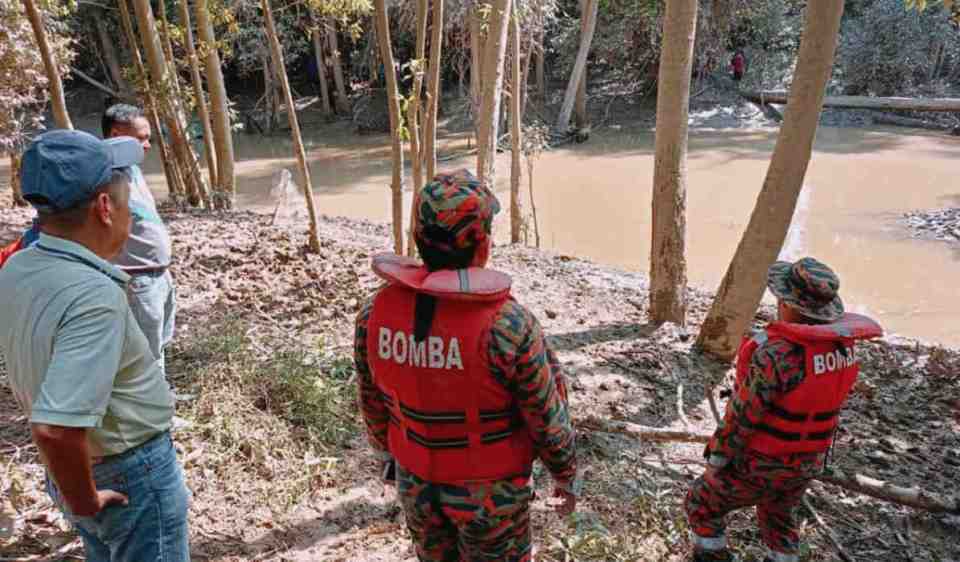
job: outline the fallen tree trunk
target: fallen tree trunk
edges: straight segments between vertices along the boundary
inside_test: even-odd
[[[956,127],[914,118],[885,114],[881,113],[872,117],[875,124],[889,125],[930,130],[951,132],[957,129]]]
[[[937,495],[917,487],[906,488],[860,474],[849,475],[837,469],[828,469],[814,479],[831,484],[850,491],[893,503],[935,513],[949,513],[960,514],[960,497],[946,497]],[[691,443],[706,443],[711,439],[710,435],[671,429],[650,427],[623,421],[610,421],[590,418],[577,421],[577,427],[589,430],[628,435],[646,440]]]
[[[960,112],[960,98],[908,98],[886,97],[846,96],[826,96],[823,103],[824,107],[855,109],[927,111],[934,112]],[[741,91],[740,94],[745,98],[756,103],[786,105],[788,96],[786,92],[780,91]]]

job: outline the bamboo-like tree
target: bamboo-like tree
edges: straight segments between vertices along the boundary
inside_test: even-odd
[[[320,252],[320,244],[318,234],[318,219],[313,196],[312,183],[295,106],[284,63],[282,47],[277,37],[275,24],[269,0],[261,0],[261,4],[264,15],[266,31],[270,45],[270,52],[285,100],[288,119],[301,177],[304,183],[303,187],[309,220],[309,248],[314,252]]]
[[[150,80],[150,87],[157,91],[156,98],[158,109],[161,117],[164,121],[171,136],[171,141],[180,176],[185,186],[189,202],[193,205],[198,205],[202,202],[201,195],[207,191],[204,179],[200,172],[198,159],[187,139],[183,126],[185,119],[179,99],[173,95],[176,76],[171,76],[151,5],[149,0],[132,0],[137,18],[140,35],[149,68]]]
[[[437,122],[439,106],[441,99],[441,64],[442,46],[444,35],[444,0],[432,0],[431,47],[428,67],[429,75],[427,83],[427,105],[424,129],[424,160],[426,164],[426,174],[428,179],[432,180],[436,173],[437,161]]]
[[[321,109],[324,115],[328,116],[333,114],[326,74],[323,47],[323,43],[320,26],[316,25],[311,31],[311,35],[314,51],[314,58],[317,69],[320,92]]]
[[[587,18],[581,34],[579,48],[572,72],[569,80],[561,108],[555,127],[557,132],[564,133],[569,129],[570,122],[577,96],[577,91],[586,69],[587,60],[595,32],[599,5],[599,0],[584,0],[583,11],[583,17]]]
[[[709,354],[730,359],[735,353],[742,336],[747,330],[765,291],[767,270],[782,249],[796,206],[810,158],[825,94],[826,85],[832,71],[840,23],[844,7],[844,0],[820,0],[807,3],[799,56],[782,126],[765,180],[749,222],[698,337],[697,345]]]
[[[511,127],[511,188],[510,207],[511,243],[519,243],[521,238],[522,216],[520,198],[520,185],[522,177],[522,106],[521,101],[526,85],[522,80],[521,65],[521,47],[519,17],[518,11],[514,5],[513,16],[510,21],[511,65],[511,92],[510,105]]]
[[[412,92],[409,97],[407,109],[407,119],[408,135],[410,143],[410,157],[412,165],[413,191],[411,198],[410,227],[408,235],[407,253],[410,257],[415,255],[415,249],[414,233],[416,228],[417,214],[417,192],[424,184],[423,170],[424,164],[421,148],[421,133],[420,129],[421,105],[421,96],[424,72],[423,67],[425,55],[426,32],[429,0],[417,0],[416,9],[415,59],[411,66],[414,75]],[[432,176],[427,179],[432,180]]]
[[[204,153],[207,164],[209,182],[211,186],[218,186],[217,171],[216,150],[208,106],[201,76],[199,58],[196,51],[191,23],[188,0],[180,0],[179,4],[181,21],[184,28],[183,42],[189,59],[191,74],[191,78],[197,111],[204,133]]]
[[[34,35],[43,63],[49,86],[51,105],[56,126],[63,129],[72,129],[73,125],[67,110],[61,76],[54,54],[49,43],[41,14],[34,0],[23,0],[25,10],[29,21],[33,29]]]
[[[479,117],[478,153],[477,162],[477,176],[480,181],[492,189],[495,185],[495,164],[503,80],[504,76],[504,64],[507,42],[507,35],[512,4],[512,0],[494,0],[489,18],[487,39],[486,37],[482,70],[483,86]]]
[[[686,201],[689,94],[698,8],[697,0],[673,0],[666,5],[663,27],[663,45],[659,70],[652,212],[652,248],[650,254],[650,320],[656,324],[667,322],[685,325],[687,274],[685,253]]]
[[[234,163],[234,152],[229,105],[217,43],[206,0],[195,0],[195,12],[197,23],[198,34],[202,42],[202,49],[210,98],[213,141],[216,147],[217,161],[217,183],[212,198],[215,209],[229,209],[233,207],[236,189],[236,183]]]
[[[118,0],[118,8],[122,29],[126,38],[139,82],[139,88],[151,126],[154,131],[161,131],[160,112],[157,101],[149,84],[149,76],[144,64],[137,41],[132,20],[130,16],[130,7],[125,0]],[[158,134],[154,136],[154,142],[158,148],[165,174],[170,197],[177,205],[181,201],[185,190],[178,166],[172,151],[168,144],[164,135]]]
[[[339,48],[337,22],[336,18],[329,18],[326,35],[331,56],[336,95],[335,96],[335,106],[338,113],[346,115],[350,113],[350,103],[345,81],[341,54]]]
[[[402,141],[400,100],[391,41],[390,24],[386,6],[384,0],[374,0],[376,34],[386,79],[387,95],[392,137],[392,180],[391,184],[394,245],[395,254],[403,254],[403,227],[402,204],[403,174],[403,145]]]

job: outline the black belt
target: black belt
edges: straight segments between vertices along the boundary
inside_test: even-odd
[[[148,275],[156,275],[161,274],[167,271],[168,266],[158,266],[154,267],[140,267],[122,268],[123,272],[131,276]]]

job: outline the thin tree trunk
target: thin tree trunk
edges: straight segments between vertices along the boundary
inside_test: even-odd
[[[566,133],[569,128],[571,116],[576,99],[576,95],[579,84],[585,72],[587,60],[595,31],[599,4],[598,0],[585,0],[584,13],[587,20],[584,33],[581,34],[580,44],[573,70],[570,77],[559,116],[557,120],[555,130],[560,133]]]
[[[58,65],[47,38],[41,14],[33,0],[23,0],[27,15],[31,24],[48,80],[53,116],[57,128],[66,129],[74,129],[66,107],[64,92]]]
[[[402,254],[403,250],[402,186],[403,182],[403,147],[400,128],[400,111],[399,94],[393,56],[389,20],[384,0],[374,0],[376,31],[385,75],[392,136],[393,169],[392,178],[392,205],[394,244],[395,254]]]
[[[198,115],[202,125],[204,134],[204,152],[208,170],[209,182],[211,186],[218,186],[216,151],[212,127],[200,71],[200,65],[194,42],[188,0],[180,0],[179,4],[181,21],[184,27],[184,43],[190,63],[191,77]],[[212,206],[209,200],[207,204],[208,208]]]
[[[683,326],[686,322],[686,300],[687,272],[685,254],[686,203],[689,94],[698,9],[697,0],[673,0],[667,3],[663,26],[663,45],[659,70],[655,146],[655,163],[652,208],[652,246],[650,254],[650,320],[655,324],[670,322]]]
[[[329,47],[333,64],[333,73],[336,91],[335,100],[335,105],[338,113],[346,115],[350,113],[350,103],[346,87],[338,41],[336,20],[332,17],[329,21],[327,35]]]
[[[22,189],[20,178],[20,173],[22,154],[15,148],[9,153],[10,163],[10,181],[12,192],[13,207],[26,207],[29,203],[23,198]]]
[[[145,87],[141,93],[153,131],[157,131],[153,141],[158,147],[167,183],[169,196],[178,207],[181,203],[185,188],[173,155],[162,132],[158,103],[152,92],[152,88],[149,83],[149,75],[146,69],[138,46],[133,24],[130,15],[130,8],[126,0],[118,0],[118,9],[120,13],[120,20],[137,74]]]
[[[521,82],[521,108],[520,110],[521,122],[525,115],[525,110],[529,95],[529,76],[533,54],[534,45],[532,35],[527,43],[527,47],[523,62]]]
[[[158,29],[163,47],[165,60],[168,66],[168,74],[172,90],[172,94],[178,103],[185,98],[181,90],[179,70],[173,49],[169,30],[170,26],[166,9],[166,0],[157,3],[161,25]],[[186,108],[175,113],[187,142],[191,142],[189,130],[190,119],[189,110],[189,103]],[[197,191],[196,196],[200,199],[202,206],[210,208],[210,196],[206,185],[201,181],[196,187]],[[200,175],[199,159],[197,159],[197,174]],[[191,148],[190,155],[196,156]]]
[[[321,109],[324,115],[330,116],[333,113],[326,76],[326,72],[323,51],[323,44],[319,27],[312,30],[312,38],[314,50],[315,64],[317,65],[318,79],[320,88],[321,100]]]
[[[521,128],[521,105],[522,92],[525,88],[522,79],[520,59],[521,50],[518,17],[518,12],[514,6],[514,12],[510,22],[511,47],[512,51],[510,112],[511,118],[511,198],[510,211],[511,233],[511,243],[516,244],[520,242],[522,219],[520,196],[520,186],[522,173],[521,158],[522,135]]]
[[[317,213],[313,196],[312,183],[300,129],[295,105],[285,68],[282,47],[277,37],[275,25],[269,0],[260,0],[264,14],[266,30],[276,71],[286,101],[288,119],[301,177],[304,183],[303,187],[309,219],[309,248],[317,254],[321,250],[318,234],[318,224]]]
[[[700,332],[697,344],[707,352],[722,358],[732,357],[759,304],[766,286],[767,271],[781,250],[792,219],[808,165],[822,107],[826,84],[832,69],[844,2],[840,0],[824,0],[807,4],[804,28],[795,76],[785,114],[785,120],[778,138],[764,184],[748,225]]]
[[[178,99],[169,94],[172,82],[177,78],[169,76],[169,70],[157,32],[157,28],[149,0],[133,0],[144,49],[150,69],[151,80],[153,87],[158,87],[163,94],[158,99],[158,104],[172,138],[172,143],[181,177],[185,185],[189,203],[194,206],[201,204],[201,196],[206,190],[197,159],[181,125],[184,121],[182,110]]]
[[[536,87],[541,103],[545,103],[547,94],[546,89],[545,70],[544,31],[542,27],[538,34],[538,47],[536,50],[536,62],[535,66],[536,82]],[[543,24],[541,17],[541,27]]]
[[[209,15],[206,0],[195,0],[195,11],[197,22],[198,33],[204,46],[206,75],[210,98],[213,135],[217,156],[217,185],[213,197],[214,207],[218,209],[231,209],[234,203],[236,182],[234,167],[234,151],[229,110],[229,106],[215,34]]]
[[[587,100],[587,88],[588,70],[585,66],[578,84],[575,105],[575,126],[579,131],[588,127]],[[586,34],[588,21],[588,15],[585,9],[588,0],[580,0],[581,15],[580,28],[581,38]]]
[[[272,52],[266,50],[262,55],[263,64],[262,68],[264,83],[264,98],[268,123],[268,132],[273,133],[277,128],[279,120],[280,100],[277,92],[276,75],[271,63]]]
[[[417,0],[416,15],[416,21],[415,52],[416,62],[414,66],[415,75],[408,109],[407,124],[410,141],[410,158],[412,163],[413,179],[413,185],[411,197],[411,207],[407,247],[407,256],[414,256],[416,250],[414,238],[417,215],[417,193],[424,184],[423,171],[424,164],[421,151],[420,114],[421,96],[425,58],[428,5],[428,0]]]
[[[129,94],[132,90],[129,83],[124,77],[117,52],[114,43],[115,39],[111,38],[106,28],[106,11],[102,9],[98,9],[96,13],[95,22],[98,37],[111,79],[118,93]]]
[[[441,99],[441,55],[442,51],[444,11],[443,0],[433,0],[431,47],[430,51],[429,74],[427,85],[427,110],[424,130],[424,159],[426,163],[426,175],[431,181],[436,174],[437,160],[437,123],[439,106]]]
[[[508,24],[511,13],[512,0],[495,0],[488,25],[488,32],[484,51],[483,70],[483,88],[479,124],[477,170],[477,176],[481,183],[493,190],[495,186],[495,166],[501,98],[504,73],[504,61],[506,52]]]
[[[474,134],[479,144],[479,130],[480,108],[482,92],[481,86],[483,78],[483,62],[484,40],[481,17],[475,0],[468,13],[470,40],[471,61],[470,72],[471,80],[470,84],[471,92],[471,112],[473,116]]]
[[[531,209],[535,238],[536,249],[540,249],[541,244],[536,204],[535,200],[534,179],[534,171],[535,163],[533,158],[528,153],[527,158],[528,180],[529,201]]]

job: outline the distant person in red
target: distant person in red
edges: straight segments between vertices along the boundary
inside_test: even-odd
[[[746,61],[744,53],[738,50],[731,60],[731,64],[733,75],[733,79],[738,82],[742,80],[745,71]]]

